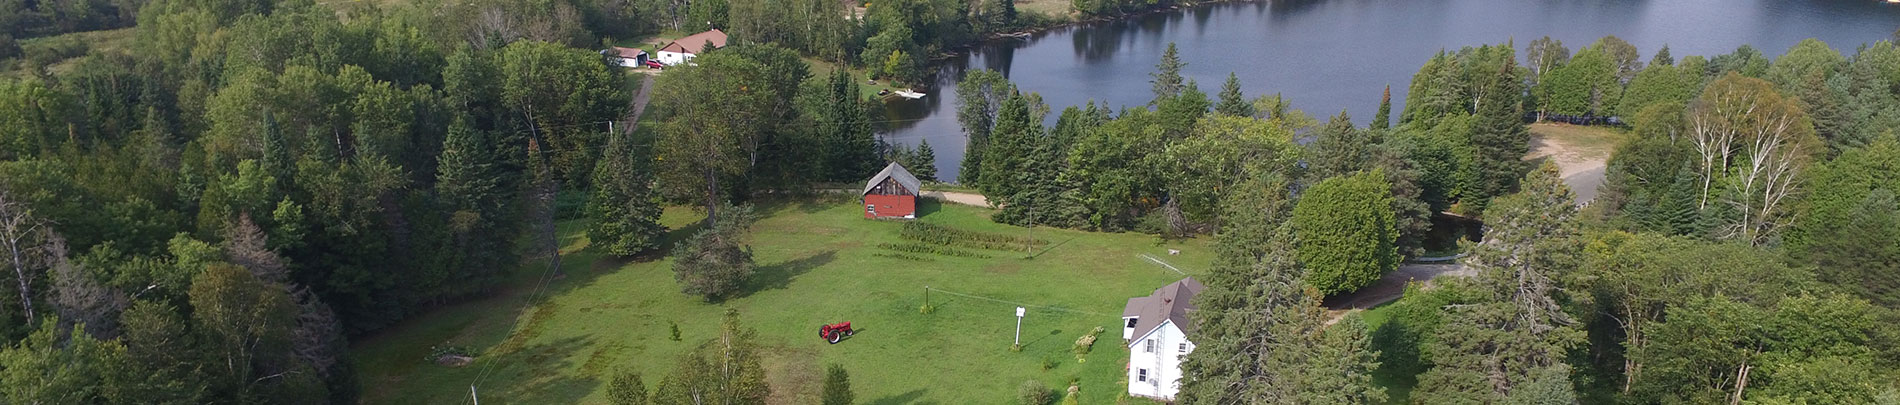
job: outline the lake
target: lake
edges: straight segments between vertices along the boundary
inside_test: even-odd
[[[955,118],[955,82],[969,69],[999,70],[1026,91],[1040,93],[1051,107],[1050,124],[1062,108],[1094,100],[1115,107],[1139,107],[1152,98],[1149,74],[1166,44],[1175,43],[1187,65],[1183,73],[1209,94],[1216,93],[1230,71],[1238,75],[1249,98],[1278,92],[1292,100],[1294,106],[1321,120],[1345,109],[1360,126],[1372,119],[1384,86],[1392,86],[1395,120],[1413,73],[1438,50],[1513,41],[1520,55],[1530,41],[1546,35],[1562,41],[1573,52],[1608,34],[1617,36],[1639,47],[1645,61],[1665,43],[1677,59],[1690,55],[1715,56],[1749,43],[1774,58],[1804,38],[1819,38],[1850,57],[1860,44],[1891,38],[1900,26],[1900,7],[1871,0],[1678,0],[1670,1],[1333,0],[1225,3],[1047,31],[1024,38],[986,43],[939,65],[941,71],[925,98],[887,103],[887,141],[913,146],[926,138],[936,152],[939,179],[954,180],[965,148],[965,137]]]

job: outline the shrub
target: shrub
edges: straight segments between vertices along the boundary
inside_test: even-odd
[[[1052,369],[1058,366],[1061,363],[1053,357],[1044,357],[1041,362],[1041,366],[1043,371],[1047,371]]]
[[[1014,251],[1028,251],[1039,245],[1049,243],[1038,239],[999,234],[964,230],[941,225],[918,222],[909,222],[900,230],[900,237],[904,239],[932,244],[980,249]]]
[[[935,261],[932,258],[919,256],[903,253],[892,253],[881,252],[872,254],[875,257],[882,257],[913,261],[926,262]]]
[[[932,254],[957,257],[988,258],[991,256],[942,246],[919,243],[881,243],[877,246],[883,249],[901,252],[913,253]]]
[[[1018,391],[1018,398],[1021,405],[1048,405],[1054,398],[1054,392],[1044,384],[1035,380],[1028,380],[1021,385]]]
[[[1073,348],[1074,353],[1079,357],[1087,354],[1091,351],[1093,343],[1097,340],[1099,334],[1103,333],[1105,329],[1099,326],[1087,334],[1077,339]]]

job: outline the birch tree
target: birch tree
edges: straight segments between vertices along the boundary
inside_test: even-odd
[[[1782,97],[1769,82],[1732,73],[1712,83],[1688,111],[1690,140],[1698,155],[1701,192],[1697,208],[1707,210],[1712,199],[1730,205],[1740,217],[1720,229],[1722,236],[1760,245],[1791,221],[1781,207],[1798,191],[1798,180],[1817,144],[1810,121],[1794,100]]]
[[[0,190],[0,248],[5,250],[7,264],[13,272],[26,325],[35,325],[36,318],[33,300],[32,274],[41,266],[44,250],[41,242],[49,232],[44,221],[37,218],[29,207],[16,196],[4,190]]]

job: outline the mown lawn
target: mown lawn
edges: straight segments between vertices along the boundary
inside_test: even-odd
[[[1117,345],[1119,314],[1127,298],[1145,294],[1182,276],[1138,257],[1147,252],[1192,273],[1203,272],[1212,257],[1205,240],[1161,243],[1150,235],[1094,233],[1038,228],[1032,234],[1053,246],[1031,259],[1018,252],[979,250],[990,258],[931,256],[935,261],[919,262],[877,256],[879,243],[900,243],[901,222],[864,220],[854,198],[767,205],[760,209],[769,216],[754,226],[750,245],[761,268],[744,293],[722,303],[707,303],[679,292],[667,259],[634,263],[603,259],[586,249],[582,222],[563,223],[566,277],[550,284],[542,300],[523,312],[522,307],[541,269],[525,269],[495,297],[446,306],[360,341],[353,348],[369,403],[454,403],[467,401],[469,386],[486,367],[492,369],[479,387],[483,400],[495,403],[597,403],[604,400],[606,378],[623,366],[642,373],[649,387],[657,386],[679,356],[714,336],[725,308],[738,309],[744,325],[757,330],[775,403],[816,403],[825,363],[838,363],[850,370],[858,402],[878,404],[1011,403],[1018,386],[1033,378],[1059,390],[1073,379],[1079,381],[1084,403],[1112,403],[1121,391],[1127,352]],[[987,209],[923,202],[923,221],[985,232],[1031,235],[1028,229],[990,223]],[[937,292],[929,297],[934,313],[919,314],[925,285],[941,290],[1033,305],[1022,325],[1023,351],[1010,352],[1016,305]],[[462,345],[480,354],[473,365],[453,369],[424,361],[434,345]],[[815,335],[821,323],[851,321],[861,332],[843,343],[829,346]],[[1093,352],[1079,360],[1071,351],[1072,342],[1098,325],[1107,329]],[[663,221],[677,230],[699,219],[690,208],[669,209]],[[671,341],[669,325],[677,323],[683,340]],[[689,229],[672,231],[671,239],[683,236]]]

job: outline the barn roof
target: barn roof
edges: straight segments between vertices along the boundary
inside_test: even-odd
[[[1192,334],[1195,329],[1187,314],[1196,308],[1191,302],[1192,298],[1205,288],[1196,278],[1188,277],[1155,290],[1150,296],[1130,298],[1124,310],[1124,317],[1136,317],[1137,321],[1132,335],[1137,340],[1151,332],[1165,321],[1170,321],[1186,333]]]
[[[866,195],[875,187],[886,179],[894,179],[901,185],[914,194],[920,192],[921,182],[907,170],[896,162],[892,162],[876,175],[871,178],[867,183],[860,196]]]
[[[726,46],[728,39],[728,35],[719,29],[713,29],[707,31],[694,34],[676,40],[664,46],[659,50],[664,51],[697,54],[704,52],[704,46],[707,42],[711,42],[714,48],[721,48]]]

